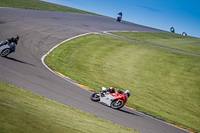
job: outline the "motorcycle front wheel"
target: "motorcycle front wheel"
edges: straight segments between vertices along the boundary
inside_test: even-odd
[[[110,106],[115,109],[119,109],[123,107],[124,106],[124,102],[123,101],[115,100],[113,101],[112,102]]]
[[[5,57],[12,51],[8,48],[7,48],[3,50],[2,51],[0,55],[1,57]]]
[[[96,102],[101,100],[100,99],[100,98],[99,94],[95,92],[95,93],[92,94],[90,98],[91,100]]]

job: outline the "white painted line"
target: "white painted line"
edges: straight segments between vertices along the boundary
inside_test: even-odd
[[[92,34],[97,34],[93,32],[88,32],[90,33],[81,34],[70,38],[63,41],[55,46],[46,53],[41,59],[42,64],[50,71],[63,79],[81,88],[88,91],[89,93],[90,91],[80,86],[68,79],[60,75],[47,66],[44,60],[45,60],[45,57],[50,53],[57,47],[63,43],[76,38],[87,35]]]

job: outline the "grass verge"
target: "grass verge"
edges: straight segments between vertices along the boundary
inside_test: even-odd
[[[65,12],[72,13],[85,14],[92,15],[103,16],[98,14],[97,14],[81,10],[80,10],[73,8],[65,6],[55,4],[43,1],[37,0],[1,0],[0,3],[0,7],[8,7],[19,8],[28,9],[43,10],[52,11]]]
[[[126,37],[127,38],[136,40],[149,43],[158,45],[163,46],[170,48],[172,48],[189,52],[193,53],[198,54],[200,55],[200,38],[193,37],[189,36],[185,36],[177,34],[167,33],[162,33],[154,32],[156,33],[142,32],[110,32],[113,34]]]
[[[93,89],[98,90],[103,86],[108,87],[112,86],[124,90],[128,89],[132,92],[132,96],[129,98],[128,105],[173,123],[195,130],[200,131],[199,123],[200,123],[200,96],[200,57],[185,54],[140,43],[132,42],[102,35],[88,35],[86,36],[77,38],[69,41],[61,45],[48,55],[45,62],[53,69]]]
[[[54,132],[64,133],[68,132],[73,133],[86,133],[90,132],[91,133],[96,132],[98,133],[113,132],[138,133],[135,130],[118,125],[109,121],[104,120],[88,113],[60,104],[42,97],[21,89],[0,81],[0,115],[1,113],[0,122],[0,129],[1,133],[15,132],[16,133],[40,133],[38,132],[47,133],[56,133]]]

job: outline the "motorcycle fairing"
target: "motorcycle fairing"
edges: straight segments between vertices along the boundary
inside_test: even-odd
[[[5,49],[10,48],[10,47],[7,43],[6,45],[2,45],[0,48],[0,53]]]
[[[111,95],[110,94],[106,94],[104,97],[100,97],[100,102],[104,103],[109,106],[111,105],[111,103],[115,98]]]

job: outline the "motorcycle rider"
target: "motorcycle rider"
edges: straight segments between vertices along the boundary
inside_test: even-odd
[[[111,87],[108,89],[106,90],[111,93],[115,93],[115,89],[112,87]]]
[[[17,35],[14,37],[12,37],[6,40],[6,42],[10,44],[12,42],[16,43],[17,44],[18,44],[19,36]]]
[[[18,44],[19,36],[17,35],[14,37],[12,37],[8,39],[3,43],[0,45],[4,45],[8,44],[9,45],[12,52],[15,52],[16,45]],[[12,44],[13,41],[15,44]]]
[[[122,19],[122,12],[120,11],[117,15],[117,22],[120,22]]]
[[[116,15],[120,15],[122,18],[122,11],[121,11]]]
[[[15,42],[13,43],[18,44],[19,36],[17,35],[14,37],[12,37],[6,40],[7,41],[2,41],[1,45],[11,44],[9,43],[13,42]]]
[[[124,91],[124,92],[119,89],[117,89],[117,93],[121,94],[122,95],[125,93],[127,95],[127,99],[129,97],[131,93],[130,92],[129,90]],[[112,87],[111,87],[108,89],[106,90],[111,93],[115,93],[115,89]]]
[[[170,30],[172,33],[175,33],[175,31],[174,27],[171,27]]]

